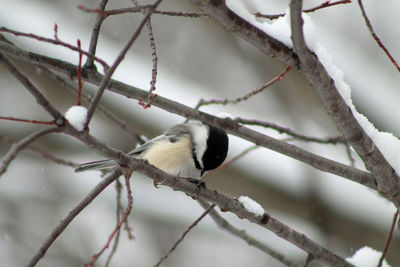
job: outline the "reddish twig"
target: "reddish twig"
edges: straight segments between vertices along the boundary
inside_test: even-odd
[[[81,105],[81,95],[83,83],[81,79],[82,61],[82,54],[83,53],[79,52],[79,58],[77,70],[78,88],[77,106]],[[81,43],[80,39],[77,39],[77,44],[79,49],[81,49]]]
[[[36,124],[53,125],[55,125],[56,124],[54,120],[52,121],[42,121],[32,120],[24,119],[9,117],[4,117],[0,116],[0,119],[3,120],[7,120],[21,122]]]
[[[53,39],[47,38],[37,35],[30,33],[26,33],[9,29],[5,27],[0,27],[0,32],[3,32],[12,34],[16,36],[21,36],[37,40],[43,42],[49,43],[62,46],[74,51],[79,52],[89,57],[92,57],[99,63],[103,66],[104,70],[107,70],[109,67],[107,63],[103,60],[95,56],[90,53],[83,50],[77,47],[62,41],[58,39]]]
[[[185,237],[191,230],[194,227],[212,210],[215,206],[215,204],[212,204],[201,214],[199,218],[194,221],[186,230],[181,236],[175,243],[167,253],[166,255],[161,258],[160,259],[154,266],[157,267],[159,267],[162,262],[170,255],[183,240]]]
[[[333,6],[341,4],[345,4],[353,2],[350,0],[342,0],[334,2],[332,2],[329,0],[315,7],[308,9],[303,10],[303,12],[308,13],[314,12],[317,10]],[[262,14],[259,12],[255,13],[254,15],[257,17],[270,19],[271,20],[276,19],[280,17],[282,17],[286,15],[285,13],[270,15]]]
[[[114,237],[120,229],[127,219],[131,212],[133,205],[133,200],[132,193],[130,185],[129,177],[125,177],[125,184],[127,189],[128,205],[126,209],[123,217],[111,234],[108,239],[106,245],[102,248],[100,252],[92,256],[92,260],[90,263],[83,265],[86,267],[93,267],[98,258],[100,257],[107,248],[109,248],[110,244]]]
[[[251,97],[261,92],[276,82],[282,80],[284,75],[292,68],[288,65],[282,72],[268,82],[262,86],[241,97],[235,98],[237,99],[231,100],[227,99],[219,100],[214,99],[208,100],[201,99],[195,108],[196,109],[197,109],[202,106],[206,105],[215,104],[220,104],[224,105],[229,104],[236,104],[240,102],[248,100]]]
[[[152,27],[151,21],[150,17],[147,23],[148,33],[150,44],[152,51],[152,59],[153,63],[152,74],[152,78],[150,82],[150,88],[148,92],[148,95],[145,108],[146,107],[150,107],[151,105],[151,100],[158,95],[152,93],[156,90],[155,83],[156,85],[157,71],[157,65],[158,59],[156,49],[153,32]]]
[[[380,39],[375,32],[369,19],[364,8],[363,3],[362,5],[362,0],[358,0],[358,1],[362,15],[364,18],[366,24],[372,36],[375,40],[380,48],[384,51],[389,58],[392,63],[396,68],[400,73],[400,68],[397,62],[390,53],[386,47],[385,47]]]
[[[146,26],[148,30],[148,35],[152,52],[152,59],[153,63],[152,74],[152,78],[150,82],[150,86],[147,97],[146,101],[141,100],[140,98],[138,104],[142,106],[143,106],[144,109],[151,107],[151,100],[157,96],[157,94],[153,94],[153,93],[156,89],[155,84],[156,84],[157,74],[157,66],[158,60],[154,38],[153,30],[152,29],[151,19],[150,17],[146,23]],[[135,0],[132,0],[132,1],[136,7],[139,7],[139,3]],[[142,10],[143,15],[146,15],[145,10]]]
[[[386,241],[385,244],[385,246],[378,264],[378,267],[381,267],[383,262],[385,258],[390,244],[392,239],[394,230],[396,223],[397,220],[399,216],[399,210],[397,210],[394,215],[393,218],[392,224]]]

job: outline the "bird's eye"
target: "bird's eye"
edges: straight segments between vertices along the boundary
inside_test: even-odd
[[[170,137],[169,140],[171,143],[174,143],[178,141],[179,140],[175,137]]]

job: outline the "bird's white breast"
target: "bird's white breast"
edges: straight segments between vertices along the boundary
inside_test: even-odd
[[[183,177],[198,179],[200,178],[200,170],[196,168],[193,160],[192,153],[192,148],[191,141],[188,135],[181,138],[177,141],[173,143],[167,139],[161,140],[151,146],[145,151],[139,155],[139,158],[145,159],[149,161],[149,163],[166,172],[172,175]]]

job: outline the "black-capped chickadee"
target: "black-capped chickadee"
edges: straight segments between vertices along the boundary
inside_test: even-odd
[[[226,133],[223,129],[195,120],[191,120],[185,123],[176,125],[166,131],[161,135],[156,137],[128,153],[128,155],[140,159],[148,160],[149,163],[166,172],[172,175],[192,179],[200,179],[204,172],[216,168],[222,164],[226,157],[228,149],[228,137]],[[115,160],[110,159],[86,163],[77,167],[75,171],[78,172],[89,170],[111,168],[117,166]]]

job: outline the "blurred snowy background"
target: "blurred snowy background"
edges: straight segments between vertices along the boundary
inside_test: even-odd
[[[267,212],[345,257],[352,255],[359,247],[366,245],[382,251],[395,208],[369,189],[339,177],[317,171],[306,165],[267,149],[258,148],[225,170],[214,172],[205,179],[208,186],[235,198],[245,194],[263,205]],[[188,18],[153,15],[152,22],[159,62],[156,93],[194,108],[200,98],[236,98],[258,88],[282,71],[285,66],[261,53],[208,18]],[[7,173],[0,178],[0,265],[5,266],[24,266],[63,216],[98,183],[100,178],[97,172],[75,174],[72,168],[56,165],[26,150],[12,163]],[[400,126],[398,122],[400,91],[400,76],[368,32],[357,3],[353,3],[320,10],[309,15],[316,25],[322,43],[342,70],[353,91],[353,99],[359,111],[364,114],[380,129],[400,136]],[[136,239],[130,242],[123,231],[118,251],[110,266],[152,266],[162,257],[185,230],[204,210],[185,194],[162,187],[156,190],[150,179],[133,174],[134,209],[129,219]],[[237,105],[209,106],[200,109],[213,114],[224,112],[247,118],[254,118],[276,123],[303,134],[320,137],[337,136],[336,126],[325,112],[313,90],[301,74],[292,69],[283,79],[261,94]],[[83,13],[76,5],[96,8],[99,1],[0,0],[0,25],[16,30],[52,37],[54,24],[58,23],[58,38],[74,44],[79,37],[85,49],[88,45],[96,14]],[[48,251],[38,266],[80,266],[103,247],[115,224],[116,190],[111,186],[79,215]],[[280,266],[278,262],[233,236],[218,229],[206,216],[162,266]],[[101,102],[121,117],[134,129],[150,138],[185,119],[154,107],[144,110],[133,100],[107,92]],[[29,93],[0,65],[0,115],[41,120],[50,119]],[[145,29],[112,78],[147,90],[151,79],[152,59],[147,33]],[[395,58],[400,59],[399,34],[394,25],[399,25],[400,1],[388,0],[383,3],[379,1],[365,1],[364,5],[376,32]],[[97,55],[109,63],[113,61],[141,20],[142,14],[126,14],[110,17],[103,23]],[[60,157],[80,163],[102,158],[70,137],[52,135],[36,143]],[[75,98],[37,68],[23,62],[15,62],[64,113],[75,102]],[[224,212],[223,217],[300,264],[306,257],[305,253],[263,229]],[[133,139],[100,115],[96,115],[91,125],[91,133],[111,146],[127,152],[136,146]],[[77,64],[78,55],[66,49],[22,38],[7,36],[21,47]],[[322,145],[293,141],[297,145],[315,153],[349,164],[344,146]],[[18,140],[41,126],[0,120],[0,134]],[[263,7],[260,0],[253,3],[261,13],[272,14],[285,12],[289,1],[271,0]],[[164,0],[158,9],[177,11],[199,11],[187,0]],[[231,135],[228,160],[253,144]],[[388,254],[388,262],[394,266],[400,265],[400,239],[396,234]],[[107,9],[133,6],[130,0],[110,0]],[[8,144],[0,141],[0,158],[11,148]],[[286,138],[270,130],[254,128],[277,138]],[[315,7],[324,1],[305,1],[305,8]],[[104,266],[106,255],[99,258],[99,266]],[[356,167],[364,168],[357,159]],[[94,88],[85,83],[85,90]]]

